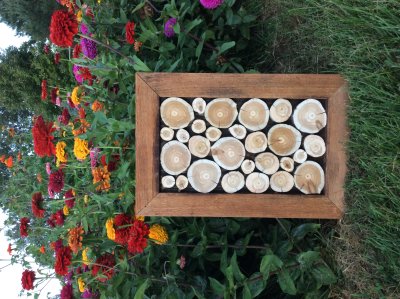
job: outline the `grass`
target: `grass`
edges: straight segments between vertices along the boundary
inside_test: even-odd
[[[344,218],[335,228],[337,232],[336,237],[327,237],[331,254],[342,273],[341,282],[332,290],[331,297],[346,298],[398,298],[400,294],[399,282],[400,278],[400,187],[398,181],[400,174],[400,140],[399,136],[400,120],[400,4],[397,0],[376,1],[368,0],[331,0],[327,1],[307,0],[296,1],[271,0],[255,2],[253,9],[263,10],[262,29],[259,30],[253,63],[257,69],[263,72],[279,72],[316,73],[337,72],[343,74],[350,82],[350,103],[348,109],[349,128],[351,132],[348,147],[348,173],[346,189],[347,212]]]

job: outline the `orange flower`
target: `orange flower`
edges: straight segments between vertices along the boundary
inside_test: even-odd
[[[19,163],[22,159],[22,155],[21,152],[18,152],[18,154],[17,159]]]
[[[7,167],[8,168],[12,168],[13,166],[13,159],[11,156],[9,157],[8,158],[5,162],[5,164]]]
[[[99,184],[96,186],[96,190],[99,191],[105,190],[107,192],[110,187],[110,174],[108,170],[108,166],[106,165],[102,167],[97,167],[92,169],[93,180],[93,184]]]
[[[85,109],[82,107],[81,107],[78,112],[79,113],[79,117],[82,119],[84,119],[86,116]]]
[[[90,125],[86,120],[82,118],[83,119],[80,119],[81,126],[77,129],[72,130],[72,132],[75,137],[82,134],[86,133],[88,127],[89,129]]]
[[[94,112],[97,112],[103,110],[104,106],[102,103],[97,100],[95,100],[92,105],[91,107]]]
[[[9,128],[8,132],[10,137],[13,138],[15,135],[15,129],[13,128]]]
[[[38,173],[36,177],[38,182],[41,183],[42,181],[42,177],[41,173]]]
[[[4,155],[0,156],[0,161],[1,163],[5,163],[5,159],[6,157],[7,156]]]
[[[45,249],[44,245],[42,245],[39,250],[43,255],[45,253]]]
[[[69,232],[69,234],[68,243],[72,251],[76,254],[78,253],[79,249],[83,248],[82,247],[82,245],[83,235],[84,231],[82,227],[78,226],[78,227],[70,229]]]

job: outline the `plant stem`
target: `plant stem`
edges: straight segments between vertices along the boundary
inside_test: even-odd
[[[246,246],[234,245],[229,244],[225,245],[226,244],[221,244],[219,245],[209,245],[205,246],[205,249],[210,249],[221,248],[225,247],[237,249],[267,249],[271,247],[267,246],[249,245]],[[164,244],[166,245],[175,246],[177,247],[192,248],[196,247],[198,245],[184,244]]]

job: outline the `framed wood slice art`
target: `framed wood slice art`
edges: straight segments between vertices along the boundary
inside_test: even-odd
[[[251,217],[340,219],[344,211],[344,184],[346,172],[346,154],[345,149],[348,132],[346,118],[348,91],[346,81],[338,75],[275,74],[145,73],[136,73],[136,189],[135,212],[138,216]]]

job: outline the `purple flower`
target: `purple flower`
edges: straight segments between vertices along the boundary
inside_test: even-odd
[[[98,155],[100,151],[98,148],[93,148],[95,149],[91,149],[90,152],[91,167],[94,168],[97,166]]]
[[[80,43],[82,48],[83,55],[91,59],[94,59],[97,55],[97,47],[95,42],[91,40],[84,38],[82,38]]]
[[[89,35],[90,34],[88,29],[86,25],[83,23],[81,23],[80,28],[81,33],[85,35]]]
[[[94,293],[93,293],[88,289],[84,289],[86,290],[82,293],[81,297],[84,298],[92,299],[97,297],[98,295]]]
[[[175,18],[171,18],[165,23],[164,28],[164,35],[169,38],[173,37],[175,34],[173,27],[177,22],[177,19]]]
[[[225,0],[200,0],[200,2],[203,7],[207,9],[214,9],[221,5],[224,1]]]
[[[72,272],[74,271],[69,271],[67,275],[64,276],[65,283],[70,284],[72,283],[72,278],[74,273]]]
[[[81,84],[83,83],[83,78],[80,73],[80,68],[79,66],[74,64],[73,67],[73,73],[77,82]]]
[[[60,298],[63,299],[72,299],[73,297],[73,289],[71,284],[67,284],[65,285],[64,285],[61,291]]]

